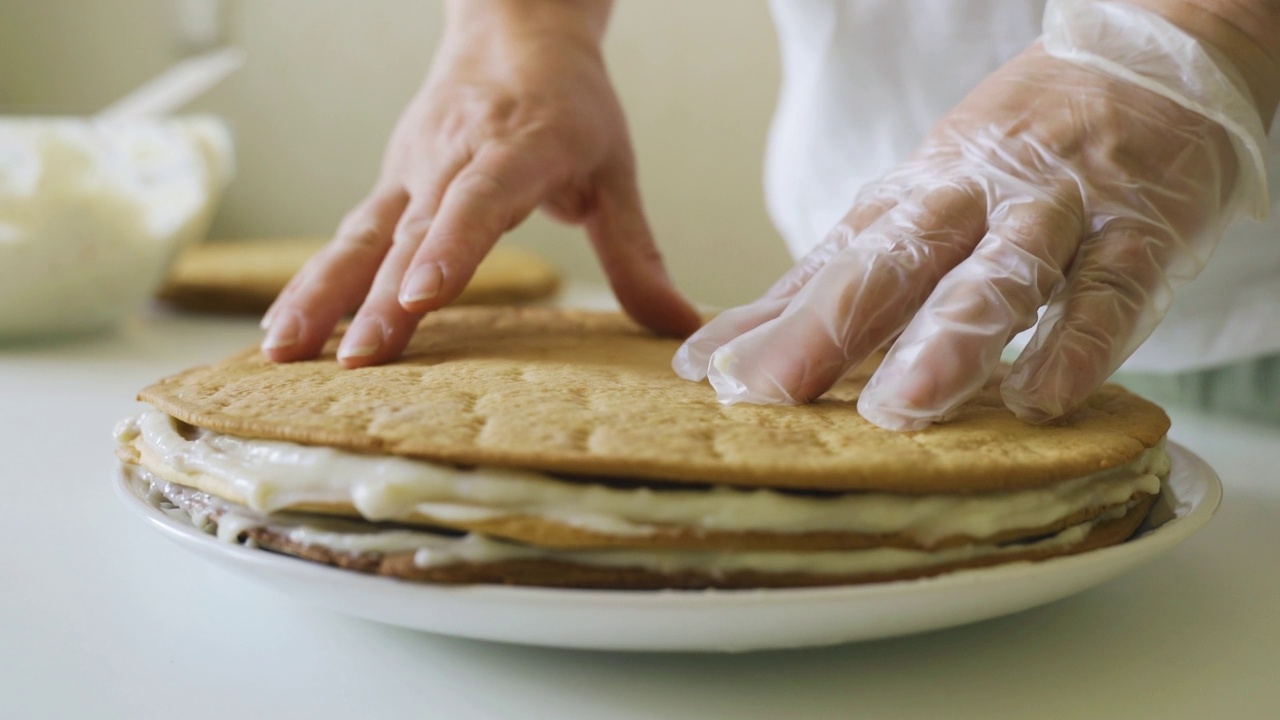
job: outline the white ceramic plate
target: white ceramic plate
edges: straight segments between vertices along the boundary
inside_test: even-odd
[[[420,584],[361,574],[220,541],[149,504],[120,473],[116,489],[128,508],[174,542],[216,564],[292,596],[346,614],[400,626],[455,636],[545,646],[610,650],[667,651],[733,651],[826,645],[915,633],[974,622],[1024,610],[1083,591],[1162,554],[1198,531],[1217,509],[1222,487],[1215,472],[1199,457],[1171,442],[1172,471],[1160,501],[1137,536],[1120,545],[1069,557],[960,571],[925,579],[853,586],[798,589],[691,591],[625,591],[569,590],[488,585],[448,586]]]

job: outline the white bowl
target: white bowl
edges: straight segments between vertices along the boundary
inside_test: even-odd
[[[0,117],[0,340],[61,335],[110,328],[140,308],[156,291],[177,251],[207,234],[217,203],[232,174],[233,154],[230,133],[219,119],[203,116],[118,120],[69,117]]]

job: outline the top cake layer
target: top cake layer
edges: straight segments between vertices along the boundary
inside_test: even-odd
[[[999,491],[1037,487],[1082,476],[1132,461],[1164,437],[1170,421],[1160,408],[1116,386],[1104,386],[1063,425],[1033,427],[1016,419],[1000,402],[997,376],[946,421],[921,432],[895,433],[875,427],[856,413],[856,399],[870,368],[857,371],[817,402],[800,407],[719,405],[710,387],[678,379],[668,365],[679,341],[651,336],[617,314],[542,308],[457,308],[435,312],[423,322],[400,363],[354,370],[343,369],[334,358],[337,336],[318,360],[278,365],[251,348],[218,363],[180,373],[144,389],[139,398],[190,424],[242,437],[283,440],[464,465],[504,466],[573,474],[786,489],[914,493]]]

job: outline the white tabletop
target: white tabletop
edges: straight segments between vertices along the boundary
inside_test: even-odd
[[[1280,716],[1280,430],[1176,412],[1171,437],[1206,458],[1221,474],[1227,495],[1219,514],[1200,535],[1138,571],[1072,598],[1014,616],[932,634],[824,649],[729,656],[626,655],[535,649],[438,637],[344,617],[271,592],[195,559],[128,514],[112,494],[113,423],[136,409],[133,392],[164,374],[221,357],[259,338],[253,322],[152,314],[112,335],[57,345],[0,347],[0,535],[6,549],[0,594],[0,718],[360,718],[1019,718],[1227,718],[1247,720]]]

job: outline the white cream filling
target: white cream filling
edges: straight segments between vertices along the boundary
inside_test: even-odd
[[[884,548],[845,551],[795,552],[755,551],[737,552],[664,550],[594,550],[568,551],[522,546],[473,533],[454,537],[413,530],[362,528],[355,522],[286,514],[264,516],[202,492],[160,480],[141,468],[133,468],[132,480],[145,492],[149,502],[174,516],[181,510],[197,527],[209,531],[215,521],[219,539],[234,543],[243,531],[261,527],[301,545],[320,547],[342,554],[384,554],[413,552],[415,565],[423,569],[461,564],[476,565],[515,560],[552,560],[574,564],[622,568],[640,568],[661,573],[696,572],[718,577],[734,572],[797,573],[828,575],[854,575],[901,572],[1033,550],[1057,551],[1079,543],[1100,522],[1121,517],[1128,508],[1119,506],[1088,522],[1079,524],[1034,542],[1005,545],[976,544],[931,551]]]
[[[178,433],[174,419],[155,409],[122,423],[116,433],[121,442],[133,442],[181,474],[206,474],[229,484],[258,513],[268,513],[308,503],[350,503],[366,520],[381,521],[419,517],[443,522],[487,519],[518,515],[541,518],[609,535],[649,535],[663,526],[681,526],[706,531],[794,533],[827,531],[866,534],[903,534],[926,546],[948,537],[987,538],[1004,531],[1048,526],[1077,512],[1124,503],[1136,493],[1155,494],[1170,465],[1162,443],[1126,465],[1042,488],[996,493],[911,495],[865,492],[818,497],[719,486],[709,489],[671,490],[614,487],[561,480],[541,473],[495,468],[463,469],[395,456],[366,455],[287,442],[245,439],[202,429],[190,440]]]

